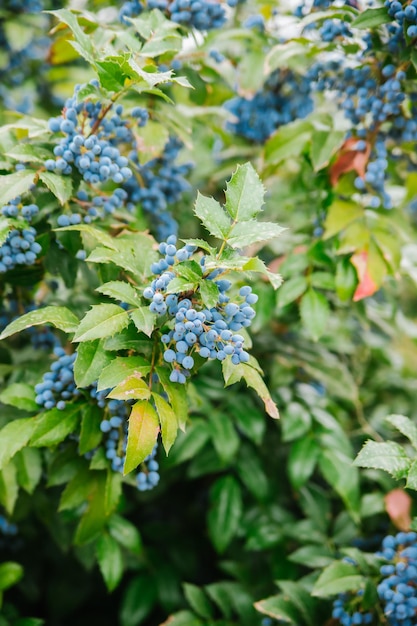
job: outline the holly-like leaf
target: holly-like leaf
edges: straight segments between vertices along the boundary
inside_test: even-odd
[[[35,394],[34,387],[25,383],[10,383],[0,394],[0,401],[4,404],[10,405],[22,410],[29,411],[37,411],[39,408],[35,400]]]
[[[68,201],[71,196],[73,192],[71,177],[61,176],[51,172],[45,171],[39,174],[39,177],[60,202],[62,206]]]
[[[2,176],[1,180],[0,197],[0,206],[6,205],[9,201],[14,199],[28,191],[32,185],[34,180],[35,172],[30,170],[25,169],[6,175]]]
[[[102,371],[111,361],[111,354],[103,349],[103,342],[99,340],[82,342],[78,347],[77,352],[77,356],[74,365],[74,377],[77,387],[87,387],[97,380]]]
[[[258,242],[268,241],[281,235],[286,229],[274,223],[264,222],[258,222],[254,220],[250,220],[248,221],[237,223],[231,230],[227,238],[227,243],[233,248],[242,248]]]
[[[93,305],[81,321],[74,336],[73,342],[81,342],[110,337],[124,329],[128,325],[129,319],[127,312],[119,306],[112,304],[100,304],[98,305]]]
[[[134,373],[120,383],[109,393],[107,397],[120,400],[126,401],[134,399],[143,400],[149,399],[151,394],[149,387],[143,379],[140,373]]]
[[[162,441],[166,454],[168,454],[177,436],[178,428],[178,419],[172,407],[158,393],[153,393],[152,395],[159,418],[161,429],[161,433]]]
[[[70,434],[74,432],[78,424],[80,408],[80,405],[67,405],[65,410],[54,408],[40,415],[36,420],[36,427],[30,439],[30,444],[36,447],[53,446],[61,442]]]
[[[26,418],[22,419],[18,419],[8,423],[0,430],[0,469],[2,469],[17,452],[27,445],[37,425],[35,418]]]
[[[159,421],[157,413],[151,404],[146,401],[138,401],[133,407],[129,419],[128,438],[127,443],[126,456],[123,470],[125,475],[137,467],[153,450],[159,431]]]
[[[154,329],[155,323],[155,316],[149,309],[149,307],[140,307],[131,312],[130,313],[130,317],[135,325],[139,332],[143,332],[145,334],[150,337]]]
[[[394,442],[381,442],[367,441],[353,463],[360,467],[376,469],[380,469],[390,473],[393,477],[398,479],[406,476],[411,462],[404,449],[398,444]]]
[[[231,227],[231,221],[219,203],[214,198],[206,197],[199,193],[195,205],[194,211],[196,215],[201,221],[210,234],[222,240],[226,239]]]
[[[138,374],[145,375],[149,373],[150,369],[150,365],[142,356],[133,356],[129,357],[116,357],[102,372],[99,378],[97,388],[100,391],[113,388],[133,374]]]
[[[238,165],[236,170],[227,184],[227,188],[225,193],[226,199],[225,208],[234,222],[242,222],[250,220],[256,216],[262,209],[264,202],[265,189],[258,175],[250,163],[242,165]]]
[[[0,340],[4,339],[16,333],[36,325],[41,325],[50,324],[67,333],[71,333],[75,331],[79,323],[78,318],[68,309],[64,307],[54,306],[49,306],[37,309],[23,315],[9,324],[3,331],[0,336]]]
[[[97,291],[106,295],[123,303],[127,303],[132,305],[136,307],[140,305],[140,298],[139,294],[129,283],[121,281],[111,281],[96,288]]]

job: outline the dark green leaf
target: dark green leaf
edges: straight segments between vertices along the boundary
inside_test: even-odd
[[[330,313],[329,305],[324,295],[312,289],[309,289],[302,298],[300,305],[300,312],[303,324],[315,342],[322,336],[326,329],[328,320]]]
[[[90,341],[107,337],[110,337],[124,329],[127,326],[129,319],[127,312],[119,306],[112,304],[100,304],[98,305],[93,305],[81,321],[75,333],[73,341],[76,342]]]
[[[121,580],[123,573],[123,560],[121,551],[117,542],[108,534],[102,534],[96,544],[96,550],[97,560],[107,588],[111,592],[117,587]]]
[[[99,340],[94,341],[87,341],[79,345],[77,349],[77,356],[74,365],[74,377],[77,387],[86,387],[97,381],[101,372],[111,361],[111,353],[104,351],[103,342]]]
[[[0,469],[2,469],[17,452],[27,445],[37,425],[37,421],[33,418],[25,418],[12,421],[5,425],[0,431]]]
[[[200,588],[195,585],[187,583],[183,583],[183,587],[185,596],[188,602],[191,607],[197,614],[206,619],[210,619],[213,617],[213,613],[212,606],[205,593]]]
[[[392,18],[389,16],[387,8],[371,8],[364,11],[352,22],[352,26],[361,29],[371,29],[381,25],[392,21]]]
[[[353,463],[360,467],[376,469],[381,469],[389,473],[395,478],[399,479],[406,476],[411,462],[403,448],[398,444],[394,442],[381,442],[367,441]]]
[[[348,591],[356,591],[365,587],[365,578],[358,573],[357,567],[349,563],[338,561],[329,565],[322,573],[313,588],[312,595],[320,597],[327,597]]]
[[[229,475],[218,479],[211,489],[210,496],[211,505],[208,515],[208,523],[209,533],[214,546],[218,552],[223,553],[237,532],[240,522],[242,511],[242,504],[241,491],[239,485],[235,479]]]
[[[80,405],[67,405],[64,410],[54,408],[42,414],[36,418],[36,427],[30,439],[30,445],[37,447],[52,446],[57,444],[64,440],[67,436],[75,431],[79,420]]]

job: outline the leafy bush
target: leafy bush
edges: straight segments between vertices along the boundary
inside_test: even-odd
[[[0,405],[0,626],[115,625],[228,626],[388,624],[410,626],[416,622],[416,521],[413,517],[416,485],[416,285],[417,3],[386,0],[385,4],[321,1],[294,6],[257,0],[130,0],[107,5],[100,0],[56,4],[45,0],[12,0],[0,9],[0,171]]]

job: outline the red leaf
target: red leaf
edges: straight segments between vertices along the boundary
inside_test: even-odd
[[[351,260],[352,265],[354,266],[357,272],[359,283],[355,291],[353,298],[355,302],[372,295],[378,290],[378,286],[371,277],[368,268],[368,257],[369,255],[368,251],[362,251],[352,255]]]
[[[394,489],[385,496],[385,504],[386,510],[391,520],[398,529],[404,531],[410,530],[411,522],[411,517],[410,513],[411,509],[412,501],[411,497],[401,489]]]
[[[362,178],[365,176],[366,166],[368,162],[371,150],[371,145],[366,141],[366,149],[363,151],[359,151],[354,148],[358,142],[358,138],[349,138],[344,143],[337,159],[330,169],[330,181],[333,187],[336,185],[341,175],[351,171],[356,171],[358,175]]]

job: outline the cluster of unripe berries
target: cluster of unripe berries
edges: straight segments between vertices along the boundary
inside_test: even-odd
[[[185,383],[190,370],[194,367],[194,358],[196,354],[205,359],[215,359],[222,361],[230,355],[233,365],[249,361],[249,355],[243,348],[244,338],[236,333],[241,329],[250,325],[255,313],[251,306],[258,298],[249,286],[241,287],[239,294],[243,301],[239,304],[232,302],[226,292],[231,288],[231,282],[225,279],[215,280],[222,270],[215,270],[204,275],[201,280],[211,280],[218,288],[218,303],[210,308],[204,306],[198,288],[192,293],[166,293],[170,283],[175,277],[175,266],[189,259],[195,250],[195,246],[187,245],[176,250],[176,236],[171,236],[159,245],[159,250],[162,256],[159,262],[152,265],[152,272],[157,276],[143,292],[144,298],[151,300],[150,310],[159,316],[167,315],[174,323],[173,327],[162,336],[161,340],[165,347],[163,359],[174,367],[169,377],[172,382]],[[204,267],[204,256],[200,263]]]
[[[15,228],[10,231],[5,242],[0,247],[0,273],[3,273],[14,268],[19,265],[32,265],[36,260],[37,256],[41,251],[41,247],[39,243],[35,241],[37,233],[34,227],[29,226],[21,229]],[[18,197],[3,206],[0,210],[1,215],[7,218],[21,219],[22,223],[29,222],[39,211],[38,205],[30,204],[24,205],[20,197]]]

